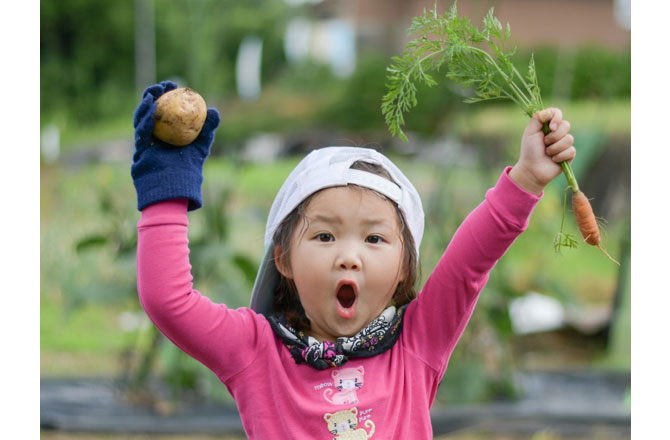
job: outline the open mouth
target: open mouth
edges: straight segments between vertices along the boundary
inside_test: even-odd
[[[339,283],[336,294],[338,314],[342,318],[348,319],[354,316],[356,308],[357,288],[355,283],[348,281],[343,281]]]
[[[350,308],[353,304],[356,298],[356,295],[353,286],[349,284],[343,284],[339,289],[337,293],[337,299],[340,305],[345,308]]]

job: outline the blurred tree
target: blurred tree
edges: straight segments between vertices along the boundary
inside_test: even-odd
[[[106,2],[99,0],[55,0],[41,4],[40,18],[41,32],[41,119],[44,124],[55,124],[63,134],[63,145],[67,144],[68,132],[109,121],[125,128],[138,99],[135,82],[136,26],[137,0]],[[263,91],[275,85],[284,86],[286,76],[294,76],[296,69],[288,69],[284,51],[284,37],[289,21],[299,15],[316,22],[322,19],[309,5],[293,6],[282,0],[143,0],[152,8],[154,39],[146,38],[155,48],[155,80],[172,79],[197,89],[219,108],[235,103],[235,62],[244,37],[255,36],[263,41],[261,76]],[[314,96],[315,107],[332,105],[329,111],[314,113],[314,125],[325,124],[348,130],[384,130],[379,110],[381,97],[385,91],[385,70],[392,54],[373,51],[359,38],[357,69],[351,77],[337,82],[314,69],[315,85],[322,92]],[[577,100],[585,98],[620,99],[630,96],[630,54],[592,47],[580,49],[566,55],[571,61],[572,71],[559,70],[558,48],[546,47],[534,51],[540,85],[546,98],[556,94]],[[430,136],[440,129],[446,114],[454,110],[453,103],[463,101],[451,90],[447,81],[440,81],[439,86],[419,91],[420,105],[408,116],[407,127]],[[253,109],[243,116],[258,120],[248,126],[261,131],[273,130],[277,125],[290,126],[292,121],[277,120],[275,112],[264,112]],[[515,58],[525,65],[530,54],[526,51]],[[251,134],[235,129],[243,138]],[[295,118],[302,121],[305,115],[299,114]],[[301,91],[310,84],[299,84]],[[268,104],[259,102],[260,109]]]
[[[41,3],[40,19],[41,23],[40,47],[41,63],[41,113],[44,120],[72,121],[80,125],[86,125],[102,119],[131,113],[137,101],[135,82],[135,0],[108,2],[100,0],[56,0]],[[264,40],[263,78],[270,79],[284,65],[283,36],[286,21],[293,10],[281,0],[254,0],[243,2],[228,0],[153,0],[153,13],[155,29],[156,80],[172,78],[185,83],[212,97],[224,97],[234,92],[234,63],[240,43],[246,35],[257,35]]]
[[[140,95],[146,85],[156,82],[156,63],[155,40],[154,4],[153,0],[134,0],[135,6],[135,87],[136,95]]]
[[[40,8],[41,104],[42,114],[61,113],[67,111],[71,116],[84,123],[96,118],[110,116],[125,104],[124,99],[129,93],[118,93],[134,83],[133,54],[133,0],[113,2],[78,0],[58,0],[42,3]],[[129,91],[134,94],[134,88],[130,87]]]

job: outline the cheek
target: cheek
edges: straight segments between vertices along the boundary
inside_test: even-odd
[[[310,292],[317,292],[322,291],[324,280],[324,274],[329,273],[325,258],[320,258],[312,252],[303,250],[291,254],[291,272],[293,276],[293,280],[300,294],[301,291],[308,296],[301,295],[301,300],[303,303],[308,302],[313,302],[313,298],[309,297]]]
[[[299,248],[301,249],[292,250],[290,264],[292,273],[295,277],[308,278],[316,271],[322,269],[324,258],[319,258],[319,255],[311,249],[305,247]]]
[[[394,258],[394,264],[387,266],[386,280],[388,292],[386,300],[390,302],[397,290],[398,286],[408,278],[408,267],[403,253],[401,252]],[[389,273],[392,269],[393,273]]]
[[[383,292],[380,301],[383,302],[388,302],[396,291],[397,286],[404,278],[400,265],[396,262],[391,262],[387,260],[384,264],[383,262],[376,263],[376,267],[374,272],[368,274],[368,283],[378,291]]]
[[[401,250],[397,250],[391,261],[393,261],[392,267],[395,273],[391,274],[389,272],[389,276],[393,276],[396,285],[406,279],[408,274],[407,263],[405,256],[404,249],[399,249]]]

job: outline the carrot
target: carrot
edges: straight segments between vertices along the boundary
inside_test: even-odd
[[[600,244],[600,234],[598,225],[590,203],[588,199],[581,190],[572,194],[572,205],[573,209],[579,229],[585,241],[590,245],[597,246]]]
[[[597,246],[609,259],[619,265],[619,262],[613,259],[600,244],[601,241],[599,227],[591,205],[588,199],[582,191],[578,190],[572,194],[572,206],[579,229],[586,243],[593,246]]]
[[[572,193],[572,205],[577,224],[585,242],[590,245],[598,247],[611,261],[620,266],[620,263],[611,257],[601,245],[601,240],[599,226],[591,205],[588,199],[580,189],[569,161],[562,161],[560,165],[568,183],[568,186]],[[571,238],[570,234],[563,234],[563,220],[561,223],[561,229],[555,240],[555,248],[558,250],[561,246],[576,247],[576,242]],[[551,130],[548,122],[544,122],[542,130],[545,135],[549,134]]]

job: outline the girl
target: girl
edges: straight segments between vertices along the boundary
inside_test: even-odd
[[[525,228],[545,186],[562,171],[557,163],[576,156],[569,124],[558,109],[545,109],[534,116],[523,133],[519,162],[505,169],[495,186],[486,193],[485,199],[463,222],[419,294],[413,291],[423,228],[423,210],[417,190],[388,158],[373,150],[349,147],[331,147],[313,151],[289,174],[270,210],[265,236],[266,252],[252,294],[251,307],[234,310],[213,302],[193,288],[189,260],[187,211],[201,207],[202,168],[220,120],[217,110],[211,108],[197,141],[176,150],[152,137],[155,100],[176,85],[166,81],[147,88],[134,116],[136,150],[132,171],[141,218],[138,224],[138,289],[141,303],[154,324],[175,344],[211,369],[234,396],[248,438],[341,439],[394,438],[431,439],[432,431],[429,411],[451,354],[468,321],[492,267]],[[544,137],[541,122],[549,122],[552,132]]]

